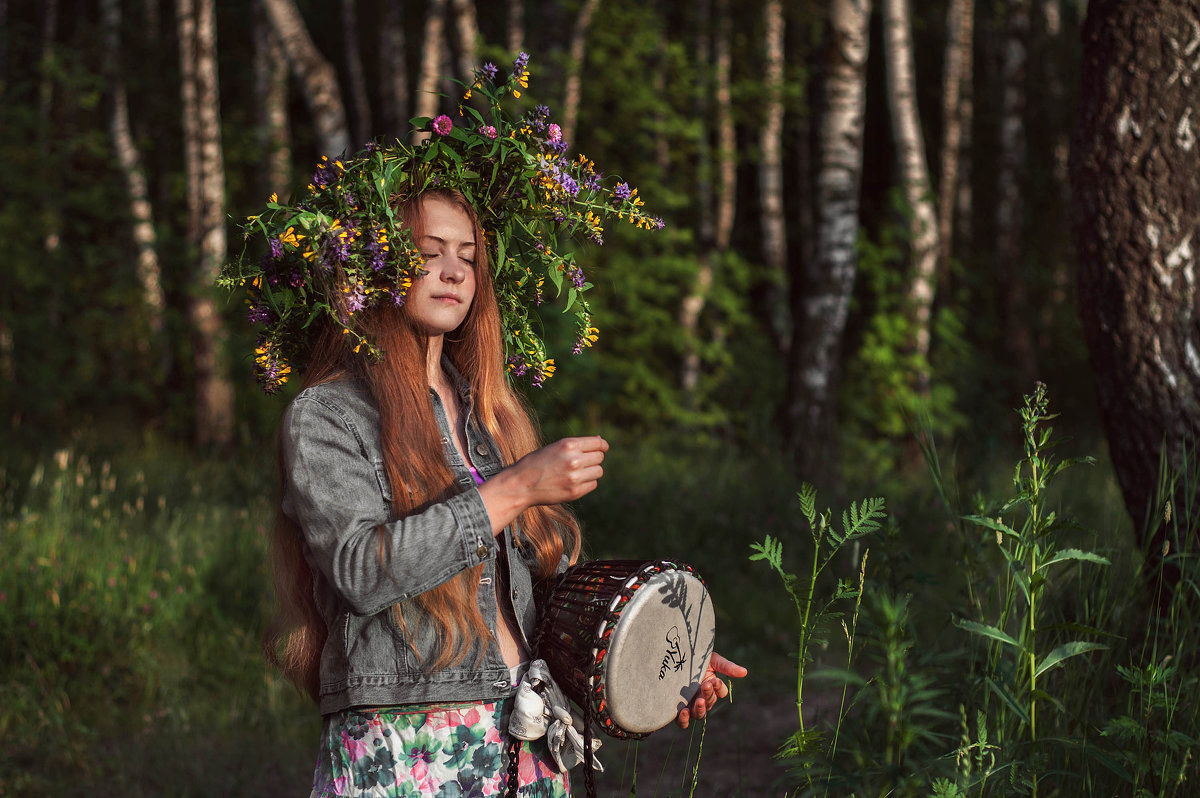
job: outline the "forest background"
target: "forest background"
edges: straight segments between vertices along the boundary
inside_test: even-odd
[[[1000,683],[994,651],[980,649],[956,619],[1033,641],[1038,578],[1024,583],[1025,620],[969,580],[1004,580],[1025,551],[981,553],[1004,512],[1030,512],[1037,541],[1049,530],[1100,553],[1122,593],[1086,623],[1065,618],[1109,588],[1071,571],[1073,590],[1051,596],[1057,625],[1129,643],[1070,652],[1101,683],[1156,661],[1125,638],[1185,612],[1191,502],[1187,450],[1197,411],[1192,237],[1200,192],[1190,145],[1200,13],[1188,3],[1049,0],[877,0],[638,0],[375,1],[47,0],[0,5],[0,156],[6,164],[0,230],[6,253],[0,302],[0,488],[5,564],[0,565],[1,794],[64,794],[84,782],[95,795],[215,795],[304,791],[320,719],[262,663],[258,643],[269,599],[264,550],[274,491],[274,428],[289,396],[263,397],[252,380],[253,337],[242,300],[214,289],[215,270],[242,250],[239,223],[270,195],[304,187],[318,159],[378,136],[408,136],[408,118],[450,111],[476,66],[532,53],[527,107],[547,103],[571,147],[632,183],[668,226],[654,236],[615,226],[603,248],[582,249],[600,341],[582,356],[567,354],[572,331],[546,311],[547,338],[559,341],[557,374],[542,388],[525,388],[548,437],[601,432],[613,443],[601,489],[578,504],[590,558],[683,556],[704,574],[718,603],[719,649],[753,671],[727,715],[728,736],[697,757],[695,732],[660,733],[642,754],[642,793],[758,794],[814,785],[812,762],[826,762],[824,789],[841,778],[926,795],[941,778],[981,793],[1037,792],[1039,767],[1065,795],[1096,788],[1092,766],[1125,788],[1166,795],[1196,773],[1187,731],[1129,709],[1147,691],[1129,688],[1090,716],[1063,697],[1019,713],[1008,699],[1043,696],[1017,664]],[[885,498],[887,522],[842,550],[818,585],[868,613],[861,659],[851,624],[797,656],[791,601],[748,556],[765,534],[799,552],[808,514],[796,497],[805,481],[834,507],[865,495]],[[1068,454],[1096,460],[1044,488],[1006,503],[1015,461],[1031,465],[1029,399],[1043,382]],[[797,719],[791,687],[798,669],[839,660],[864,679],[853,705],[857,735],[836,736],[851,709],[813,700]],[[1064,718],[1063,739],[1140,741],[1063,764],[1029,733],[1040,712]],[[607,787],[629,790],[629,749],[613,744]],[[962,750],[992,757],[999,780],[962,773]],[[793,726],[833,718],[821,752]],[[1171,626],[1171,646],[1195,651],[1196,624]],[[1164,693],[1195,686],[1195,663],[1165,679]],[[1037,526],[1046,506],[1079,523]],[[1146,599],[1165,572],[1181,588]],[[1128,709],[1142,733],[1109,728]],[[908,664],[871,659],[871,641]],[[967,741],[986,727],[1002,745]]]

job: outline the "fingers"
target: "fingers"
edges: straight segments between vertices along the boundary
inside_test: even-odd
[[[676,723],[680,729],[685,729],[689,726],[690,714],[688,708],[683,708],[676,717]]]
[[[744,677],[748,674],[748,670],[744,667],[737,664],[715,652],[711,656],[709,667],[714,673],[718,673],[729,677],[740,678]]]

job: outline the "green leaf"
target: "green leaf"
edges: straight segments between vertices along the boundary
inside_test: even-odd
[[[1026,710],[1021,707],[1009,691],[1003,686],[990,677],[986,679],[987,685],[1000,699],[1009,709],[1013,711],[1024,724],[1029,726],[1030,720]]]
[[[1086,552],[1079,549],[1066,549],[1059,552],[1052,558],[1040,564],[1038,570],[1040,570],[1061,562],[1072,560],[1084,561],[1106,566],[1112,563],[1106,558],[1090,552]]]
[[[1019,538],[1019,534],[1014,530],[999,519],[994,519],[979,515],[967,515],[962,516],[963,520],[969,521],[983,527],[998,531],[1005,535]]]
[[[1045,656],[1041,662],[1035,667],[1034,674],[1035,678],[1056,667],[1068,658],[1092,651],[1108,649],[1106,645],[1099,643],[1084,641],[1072,641],[1058,646]]]
[[[969,620],[959,620],[955,619],[954,623],[961,628],[973,634],[989,638],[1013,647],[1019,650],[1023,647],[1013,638],[1009,635],[996,627]]]

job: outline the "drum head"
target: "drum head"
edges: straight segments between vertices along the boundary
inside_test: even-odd
[[[605,672],[604,694],[608,712],[615,723],[628,732],[643,734],[655,731],[669,724],[698,691],[700,679],[712,654],[715,635],[715,621],[712,601],[703,583],[692,574],[679,570],[666,570],[652,576],[636,591],[622,611],[611,636]]]

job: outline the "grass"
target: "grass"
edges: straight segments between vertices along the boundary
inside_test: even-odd
[[[1195,546],[1186,546],[1189,518],[1171,517],[1177,545],[1169,555],[1185,574],[1160,608],[1126,527],[1111,473],[1101,464],[1056,472],[1050,442],[1034,437],[1040,479],[1032,474],[1027,446],[1016,485],[1011,461],[993,460],[965,474],[946,464],[933,467],[933,478],[887,486],[887,519],[878,529],[848,536],[837,512],[822,522],[813,499],[798,501],[799,482],[769,457],[673,440],[626,441],[610,451],[603,488],[578,503],[589,558],[680,557],[699,569],[716,599],[719,651],[751,668],[752,676],[735,689],[740,700],[783,709],[814,691],[828,695],[800,738],[783,732],[768,747],[789,745],[790,756],[772,765],[780,788],[812,795],[1186,795],[1195,786],[1200,613]],[[265,555],[273,466],[261,451],[225,459],[206,458],[159,440],[122,435],[24,455],[8,449],[0,473],[0,512],[6,555],[0,563],[0,691],[0,795],[156,795],[303,794],[308,790],[319,721],[313,708],[263,666],[258,643],[267,601]],[[656,735],[640,746],[606,745],[607,763],[625,793],[634,778],[641,795],[707,795],[720,748],[755,748],[755,769],[770,761],[760,742],[717,733],[696,723],[691,732]],[[750,554],[769,535],[779,575],[799,571],[790,596]],[[837,595],[820,624],[798,624]],[[812,538],[821,529],[837,531],[833,543]],[[1061,648],[1076,640],[1105,648]],[[1063,523],[1077,506],[1084,522]],[[801,556],[816,541],[813,562]]]

